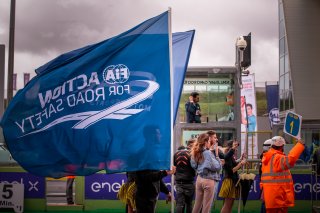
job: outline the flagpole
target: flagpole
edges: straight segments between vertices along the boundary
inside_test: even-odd
[[[11,0],[10,11],[10,23],[9,42],[9,47],[8,66],[8,73],[7,92],[7,103],[9,104],[13,97],[13,83],[14,63],[14,47],[15,27],[15,16],[16,0]]]
[[[171,123],[170,121],[171,137],[171,144],[170,165],[170,169],[172,168],[173,164],[173,152],[174,148],[173,137],[173,122],[174,124],[173,117],[173,72],[172,52],[172,28],[171,15],[172,11],[170,6],[168,9],[168,25],[169,45],[169,51],[170,71],[170,101],[171,105],[170,108],[171,108],[170,112],[170,117]],[[174,174],[172,174],[171,177],[171,193],[172,197],[171,204],[171,212],[174,212]]]

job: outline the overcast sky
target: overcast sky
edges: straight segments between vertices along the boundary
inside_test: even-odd
[[[14,69],[18,76],[18,85],[22,85],[23,73],[30,73],[35,76],[34,70],[38,67],[59,55],[65,52],[107,39],[123,32],[137,25],[145,20],[158,15],[172,7],[172,31],[175,32],[195,29],[196,33],[190,58],[189,66],[233,66],[235,62],[235,41],[238,36],[252,33],[252,63],[250,71],[255,73],[256,82],[278,81],[278,0],[16,0],[15,61]],[[0,7],[0,44],[5,44],[8,50],[10,13],[10,0],[1,0]]]

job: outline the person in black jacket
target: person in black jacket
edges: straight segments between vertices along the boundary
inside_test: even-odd
[[[157,168],[158,162],[162,159],[161,152],[159,152],[159,145],[162,143],[161,138],[162,138],[160,128],[156,125],[147,125],[143,130],[143,134],[145,138],[145,142],[144,147],[139,158],[143,166],[143,170],[136,171],[135,181],[136,185],[136,207],[137,213],[153,213],[155,210],[156,203],[160,192],[164,192],[167,196],[167,200],[171,200],[171,194],[164,184],[162,180],[165,176],[170,175],[175,173],[175,167],[172,168],[172,170],[162,170],[160,171],[153,168]]]
[[[176,166],[175,180],[176,188],[176,212],[179,213],[183,213],[185,207],[187,213],[191,213],[192,211],[192,202],[195,190],[194,180],[195,174],[195,170],[191,167],[190,158],[190,149],[195,141],[195,139],[190,139],[188,142],[188,148],[183,147],[185,146],[180,146],[177,151],[174,155],[174,166]]]
[[[174,174],[174,168],[171,170],[163,171],[149,170],[137,171],[136,174],[136,180],[135,178],[137,188],[135,200],[136,200],[136,212],[139,213],[154,213],[159,193],[162,192],[166,194],[167,196],[167,201],[171,201],[171,194],[166,186],[162,180],[162,178],[170,174]]]
[[[186,103],[185,106],[187,117],[187,123],[201,123],[201,111],[200,106],[198,102],[199,102],[199,93],[197,92],[192,92],[191,94],[192,98],[190,98],[189,102]]]
[[[237,172],[246,162],[245,156],[243,154],[239,162],[235,159],[237,148],[239,144],[236,140],[229,140],[225,152],[226,153],[224,157],[225,161],[224,168],[224,175],[222,185],[218,196],[224,199],[224,203],[222,209],[221,208],[221,213],[231,213],[232,211],[232,207],[235,199],[239,198],[239,187],[235,187],[238,180],[238,174]]]

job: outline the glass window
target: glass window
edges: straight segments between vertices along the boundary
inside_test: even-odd
[[[218,92],[219,90],[219,86],[217,85],[209,85],[207,88],[208,92]]]
[[[203,92],[207,90],[207,86],[205,85],[196,85],[195,88],[196,91],[200,91]]]
[[[280,56],[279,67],[280,75],[283,75],[285,71],[284,72],[285,68],[285,61],[284,63],[285,58],[282,56],[281,58]]]
[[[219,145],[221,146],[229,140],[236,138],[236,134],[234,130],[232,129],[226,129],[224,130],[213,130],[217,133],[218,141]],[[192,139],[196,139],[200,134],[205,133],[209,130],[205,129],[207,130],[196,129],[192,130],[188,130],[184,129],[183,131],[182,129],[182,145],[186,146],[188,140]]]
[[[183,88],[183,90],[187,92],[187,91],[191,91],[189,92],[195,91],[195,87],[192,85],[184,85]]]
[[[285,37],[284,37],[280,39],[279,44],[279,54],[280,56],[284,55],[285,51]]]
[[[285,109],[284,97],[284,93],[280,93],[280,97],[279,95],[280,101],[280,111],[284,111]]]
[[[292,82],[290,78],[289,83],[289,89],[292,90]]]
[[[284,68],[285,72],[289,72],[290,68],[289,60],[289,56],[287,53],[285,56],[285,60],[284,58],[285,62],[284,67],[286,68]]]
[[[280,93],[283,93],[284,91],[284,75],[282,75],[281,77],[280,75],[279,85],[279,89]]]
[[[284,18],[283,6],[282,2],[279,6],[279,20],[283,20]]]
[[[289,90],[289,82],[290,80],[289,73],[285,73],[284,77],[285,75],[284,79],[285,83],[284,81],[284,89],[285,91]]]
[[[279,38],[281,38],[285,36],[285,29],[284,20],[281,20],[279,24]]]
[[[226,92],[229,90],[229,86],[227,85],[222,85],[218,87],[220,88],[219,89],[222,93],[223,91]]]
[[[289,110],[289,91],[285,91],[284,96],[284,106],[285,104],[284,109],[285,110]]]
[[[186,77],[184,84],[183,90],[181,96],[179,106],[179,118],[180,122],[186,122],[186,116],[185,105],[191,92],[196,91],[200,94],[200,99],[199,104],[201,108],[201,114],[202,112],[201,121],[204,122],[227,121],[234,120],[233,99],[233,93],[234,89],[233,76],[228,74],[217,74],[215,75],[211,75],[206,78],[202,78]]]
[[[293,109],[294,107],[293,99],[292,90],[290,90],[289,93],[289,109]]]

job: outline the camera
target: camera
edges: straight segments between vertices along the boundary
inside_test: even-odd
[[[236,43],[237,48],[241,51],[244,51],[246,49],[247,45],[247,43],[243,36],[241,36],[237,38]]]
[[[243,70],[242,73],[243,76],[248,76],[250,73],[250,71],[248,70]]]

